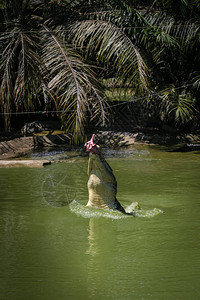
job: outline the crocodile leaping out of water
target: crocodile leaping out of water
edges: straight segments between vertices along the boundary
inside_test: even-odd
[[[98,145],[94,143],[94,135],[93,133],[91,140],[85,143],[86,151],[89,151],[88,172],[89,179],[88,182],[89,202],[88,200],[87,206],[92,206],[107,209],[117,210],[125,214],[132,215],[136,214],[134,212],[128,213],[125,210],[116,198],[117,190],[117,182],[115,177],[111,168],[104,158],[102,154]],[[139,204],[136,202],[136,208],[139,208]]]

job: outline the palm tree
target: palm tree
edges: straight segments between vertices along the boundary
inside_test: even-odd
[[[187,124],[192,118],[195,120],[200,107],[199,98],[199,81],[200,75],[198,67],[199,65],[199,33],[200,29],[199,18],[200,8],[199,1],[187,1],[183,0],[173,1],[150,1],[148,6],[146,1],[121,1],[126,12],[120,20],[124,27],[128,36],[132,38],[133,42],[137,43],[140,52],[145,60],[150,71],[150,76],[149,80],[151,92],[151,112],[157,116],[159,111],[160,117],[165,115],[164,120],[175,126],[181,126],[181,124]],[[134,2],[138,2],[146,4],[138,10]],[[149,111],[150,105],[146,102]]]
[[[197,67],[199,60],[198,52],[199,40],[199,1],[179,0],[174,7],[174,1],[123,0],[119,1],[87,0],[71,1],[67,0],[61,1],[52,0],[47,2],[43,0],[17,0],[11,1],[1,0],[0,5],[1,26],[0,39],[0,81],[1,87],[0,102],[1,110],[4,114],[5,127],[10,128],[10,113],[20,111],[33,111],[39,108],[45,111],[49,109],[59,112],[64,127],[74,134],[74,141],[78,142],[83,138],[86,124],[88,120],[95,120],[96,124],[105,125],[108,115],[108,106],[106,100],[106,87],[103,78],[114,78],[114,82],[120,83],[123,87],[133,91],[133,100],[140,92],[150,100],[141,103],[147,112],[151,109],[151,114],[166,115],[165,119],[177,125],[189,121],[200,105],[197,101],[199,90],[199,71]]]
[[[120,71],[117,75],[117,84],[121,81],[123,85],[129,81],[129,86],[134,88],[133,99],[137,94],[137,90],[141,83],[144,90],[149,88],[151,96],[146,98],[152,101],[142,101],[140,106],[145,106],[146,113],[149,115],[160,116],[161,119],[176,127],[179,127],[196,119],[200,104],[198,101],[200,76],[198,68],[199,62],[199,57],[198,53],[199,45],[199,10],[200,6],[198,1],[187,1],[183,0],[175,1],[136,1],[111,1],[112,10],[107,6],[105,10],[99,10],[89,14],[90,20],[77,22],[72,28],[73,41],[74,45],[83,51],[87,56],[91,57],[92,53],[96,53],[98,62],[109,65],[116,66],[115,59],[119,52],[122,59],[121,64],[123,67],[123,78],[119,77]],[[133,65],[140,61],[138,65],[140,72],[138,73],[140,80],[138,80],[138,76],[134,76],[133,68],[130,68],[131,72],[124,67],[123,54],[125,48],[128,53],[130,43],[132,48],[130,60],[126,57],[128,67],[133,61]],[[121,44],[120,42],[120,32],[126,33],[126,43],[123,37]],[[148,88],[146,80],[147,70],[144,59],[149,69]]]
[[[2,1],[1,8],[1,20],[5,21],[1,23],[0,44],[1,55],[0,60],[0,78],[1,90],[0,99],[1,109],[5,116],[5,126],[8,130],[10,126],[10,113],[18,109],[23,110],[34,109],[34,102],[37,101],[37,96],[42,78],[41,69],[41,59],[39,55],[39,45],[38,43],[40,39],[39,32],[33,28],[35,28],[35,22],[32,15],[28,9],[28,1]]]
[[[98,75],[109,65],[117,72],[117,76],[121,76],[124,83],[127,79],[137,81],[141,87],[147,88],[146,77],[146,66],[140,54],[131,41],[117,26],[109,22],[85,21],[82,11],[82,1],[62,1],[50,1],[47,6],[46,1],[13,0],[15,1],[2,1],[1,8],[2,21],[1,25],[0,42],[1,55],[0,62],[0,74],[1,90],[0,101],[1,109],[4,114],[5,128],[10,129],[10,112],[33,111],[40,107],[46,110],[50,107],[56,111],[60,111],[64,126],[74,134],[74,140],[78,143],[84,136],[84,129],[88,115],[102,125],[106,124],[107,108],[105,97],[104,88]],[[84,48],[83,39],[86,33],[89,47]],[[80,19],[79,23],[75,22]]]

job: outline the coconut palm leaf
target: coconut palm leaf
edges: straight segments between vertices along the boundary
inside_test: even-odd
[[[116,76],[121,76],[123,82],[132,82],[139,83],[146,90],[148,89],[147,84],[147,67],[138,50],[133,44],[130,39],[126,36],[122,30],[115,25],[109,22],[98,20],[87,20],[89,21],[78,22],[71,26],[70,31],[71,35],[73,39],[73,44],[76,49],[84,51],[90,58],[96,52],[96,58],[98,62],[103,63],[106,67],[110,67],[114,70],[116,70]]]
[[[200,76],[199,72],[195,72],[197,73],[192,74],[192,82],[194,90],[199,91],[200,91]]]
[[[186,123],[191,120],[194,115],[194,101],[191,96],[190,93],[186,93],[185,91],[179,94],[179,91],[174,86],[170,86],[170,87],[162,91],[160,95],[161,95],[161,113],[163,113],[169,120],[171,119],[176,125],[180,125]]]
[[[67,128],[74,132],[77,139],[83,136],[85,127],[88,119],[93,119],[97,123],[105,124],[107,107],[104,97],[104,87],[98,82],[96,78],[113,78],[117,87],[128,87],[127,92],[147,91],[149,87],[157,92],[168,84],[172,83],[178,87],[185,84],[188,88],[183,91],[176,88],[174,92],[166,91],[167,95],[163,94],[155,99],[152,108],[162,113],[173,122],[180,123],[189,121],[189,114],[193,116],[193,97],[197,98],[195,104],[199,110],[199,76],[198,69],[199,57],[198,53],[199,45],[199,1],[173,0],[162,1],[114,0],[108,1],[96,0],[55,0],[51,1],[35,0],[2,0],[0,6],[0,23],[1,27],[0,38],[0,102],[1,110],[7,113],[26,110],[43,109],[51,104],[52,110],[63,110],[62,118]],[[9,119],[5,113],[4,119],[9,128]],[[102,68],[97,69],[96,64]],[[147,77],[150,83],[147,84]]]
[[[38,90],[40,84],[41,72],[40,68],[41,64],[40,58],[38,54],[38,37],[36,33],[31,33],[22,31],[18,28],[15,28],[11,31],[0,34],[0,39],[1,47],[2,51],[0,59],[0,72],[2,80],[1,81],[1,94],[0,99],[1,103],[4,108],[4,112],[9,113],[11,107],[16,111],[20,108],[22,111],[23,109],[28,110],[34,106],[34,100]]]
[[[172,51],[180,46],[176,38],[167,31],[168,26],[172,25],[173,18],[166,17],[166,13],[161,16],[161,12],[157,12],[153,14],[149,13],[148,9],[137,10],[134,6],[126,4],[127,1],[121,1],[125,3],[124,4],[122,12],[118,11],[110,11],[106,13],[102,13],[100,12],[95,15],[96,19],[103,21],[111,22],[117,25],[118,27],[123,28],[123,32],[126,33],[134,45],[138,44],[138,49],[142,52],[144,57],[148,60],[147,56],[151,56],[155,64],[162,64],[162,68],[164,66],[165,48],[169,53],[169,48]],[[163,18],[167,21],[162,26]]]
[[[43,26],[44,32],[44,46],[43,59],[50,76],[50,80],[48,86],[49,91],[54,93],[56,96],[58,108],[63,110],[62,118],[66,120],[64,126],[74,134],[74,138],[75,142],[84,140],[84,129],[86,121],[87,111],[90,113],[90,119],[97,118],[100,123],[104,125],[106,121],[106,105],[104,101],[103,89],[97,80],[96,75],[89,66],[89,65],[85,63],[80,55],[76,53],[72,47],[58,33],[52,32],[45,26]]]
[[[150,26],[155,28],[159,29],[158,33],[162,32],[162,38],[161,39],[162,43],[170,46],[177,46],[178,43],[191,48],[193,44],[193,42],[191,46],[191,41],[199,41],[199,31],[200,29],[199,24],[199,20],[193,19],[186,19],[182,18],[178,19],[173,16],[173,14],[169,15],[165,11],[159,10],[161,11],[154,12],[153,14],[149,13],[145,13],[143,16]],[[179,5],[188,4],[187,1],[180,1]],[[184,7],[186,6],[182,6],[182,10],[184,13]],[[160,36],[157,37],[160,39]]]

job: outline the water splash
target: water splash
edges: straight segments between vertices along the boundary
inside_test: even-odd
[[[69,205],[71,211],[79,216],[86,218],[97,218],[102,217],[114,219],[119,219],[126,218],[127,216],[118,211],[106,210],[101,209],[93,207],[89,207],[81,204],[75,200]]]
[[[146,210],[140,209],[142,210],[137,211],[136,215],[137,217],[146,218],[151,218],[163,213],[165,212],[157,208],[153,208],[152,210]]]
[[[138,202],[133,202],[128,206],[127,206],[125,210],[127,211],[125,212],[132,213],[130,212],[135,212],[135,216],[139,217],[148,218],[157,216],[159,214],[163,213],[163,211],[157,208],[154,208],[150,210],[145,210],[140,208],[140,206]]]
[[[118,219],[131,218],[131,216],[120,213],[122,212],[110,210],[105,210],[93,207],[88,207],[79,203],[79,202],[75,200],[70,203],[69,207],[71,211],[72,212],[79,216],[86,218],[97,218],[101,217],[113,219]],[[157,208],[155,208],[151,210],[145,210],[141,209],[136,211],[135,217],[139,217],[146,218],[154,217],[161,213],[163,213],[163,211]]]

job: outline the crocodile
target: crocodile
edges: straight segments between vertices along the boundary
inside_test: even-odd
[[[85,143],[86,151],[90,152],[89,153],[88,170],[88,177],[89,175],[88,183],[88,187],[89,199],[87,205],[88,206],[96,207],[104,209],[108,209],[117,210],[125,214],[132,215],[136,214],[134,212],[128,213],[116,198],[117,190],[117,182],[112,169],[103,156],[101,151],[100,146],[94,143],[94,139],[95,135],[93,133],[91,140]],[[139,208],[139,204],[136,202],[136,209]]]

